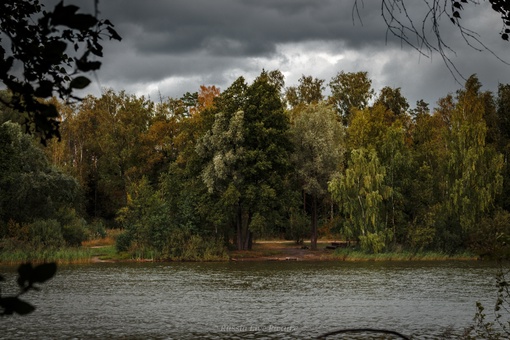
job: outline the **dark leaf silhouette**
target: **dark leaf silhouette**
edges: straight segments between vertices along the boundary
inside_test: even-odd
[[[79,7],[72,5],[64,6],[63,1],[61,1],[61,2],[57,4],[54,10],[52,17],[52,22],[54,25],[58,25],[65,24],[69,19],[69,17],[71,17],[78,11]]]
[[[79,100],[72,91],[84,89],[91,81],[81,73],[98,70],[102,66],[100,62],[90,60],[91,55],[102,56],[101,40],[106,36],[110,39],[121,40],[110,21],[101,21],[95,15],[79,13],[79,7],[72,5],[65,5],[62,0],[51,10],[46,10],[39,0],[0,1],[0,31],[8,40],[0,49],[0,80],[12,93],[12,100],[2,100],[3,105],[25,114],[26,118],[23,123],[26,132],[38,136],[42,144],[46,146],[46,140],[55,137],[60,138],[58,116],[53,114],[56,109],[50,109],[54,104],[44,103],[40,100],[54,95],[68,102]],[[66,54],[68,47],[72,47],[76,51],[83,49],[85,54],[79,59],[73,58]],[[24,70],[21,76],[12,69],[14,60],[19,62]],[[8,50],[3,46],[9,46]]]
[[[67,25],[68,27],[80,30],[86,30],[91,28],[95,25],[97,24],[98,20],[94,17],[90,15],[80,14],[78,14],[74,16],[74,20],[73,21],[68,23]]]
[[[32,264],[30,263],[24,263],[26,264],[21,264],[18,268],[18,277],[17,282],[20,287],[24,287],[28,284],[30,284],[33,270]]]
[[[36,310],[34,306],[22,300],[17,297],[9,297],[5,298],[0,298],[0,307],[2,307],[4,315],[11,315],[15,313],[21,315],[25,315],[30,313]]]
[[[49,280],[56,274],[57,268],[56,263],[47,263],[38,265],[34,268],[31,263],[20,264],[18,268],[18,274],[17,283],[20,289],[18,295],[3,297],[0,294],[0,316],[11,315],[15,313],[21,315],[29,314],[35,310],[34,306],[20,299],[19,296],[26,293],[31,290],[40,291],[39,287],[34,286],[35,283],[43,283]],[[0,275],[0,282],[5,281],[4,277]]]
[[[31,263],[27,263],[19,266],[18,271],[19,276],[17,282],[20,287],[26,287],[27,283],[29,287],[32,287],[34,283],[42,283],[50,279],[55,275],[57,268],[56,263],[47,263],[39,265],[34,268]]]
[[[79,59],[77,59],[76,62],[77,68],[81,71],[85,72],[98,70],[101,66],[101,62],[97,61],[90,62]]]
[[[57,266],[56,263],[47,263],[36,266],[33,270],[32,273],[32,282],[35,283],[41,283],[45,282],[50,279],[55,275],[57,270]]]
[[[39,85],[39,88],[36,89],[35,94],[37,97],[44,98],[50,97],[52,96],[53,88],[53,83],[49,81],[41,81]]]
[[[110,39],[114,39],[119,41],[123,40],[122,39],[115,30],[111,27],[107,27],[107,31],[110,33],[111,37]]]
[[[86,77],[82,76],[79,76],[71,81],[70,87],[73,88],[78,89],[82,89],[86,87],[90,84],[91,81]]]

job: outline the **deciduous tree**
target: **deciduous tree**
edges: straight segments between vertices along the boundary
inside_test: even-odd
[[[329,84],[332,93],[330,99],[330,100],[335,106],[339,115],[343,118],[344,124],[349,123],[349,118],[353,109],[361,110],[367,107],[369,101],[375,93],[371,86],[372,82],[368,77],[368,72],[352,72],[346,73],[342,71],[332,78]]]
[[[275,212],[282,210],[281,193],[284,189],[283,184],[290,166],[288,158],[291,145],[288,133],[289,126],[288,119],[284,112],[277,87],[273,85],[265,71],[249,86],[245,85],[244,79],[239,79],[219,97],[213,128],[205,135],[197,146],[197,151],[206,161],[206,165],[202,172],[202,177],[211,194],[217,194],[229,217],[234,223],[236,234],[236,242],[238,249],[250,249],[253,231],[274,223]]]
[[[328,185],[333,198],[339,205],[345,217],[344,232],[348,237],[353,237],[359,241],[363,249],[377,253],[383,250],[391,238],[391,231],[387,230],[384,215],[383,202],[391,195],[391,188],[384,184],[386,173],[386,169],[381,163],[374,149],[359,148],[351,150],[347,168],[344,173],[338,174]]]
[[[335,109],[322,101],[321,103],[298,107],[293,117],[291,130],[294,147],[293,162],[304,192],[311,196],[311,249],[317,250],[318,211],[318,202],[328,194],[327,185],[333,173],[339,170],[343,154],[345,150],[343,126],[338,122]]]

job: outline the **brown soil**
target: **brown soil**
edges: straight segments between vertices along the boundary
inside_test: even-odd
[[[317,251],[310,250],[310,244],[298,245],[294,242],[290,241],[259,241],[254,244],[252,250],[248,251],[231,251],[230,256],[232,261],[305,261],[332,260],[336,258],[333,255],[334,251],[325,249],[326,245],[330,245],[332,241],[324,241],[318,242]]]

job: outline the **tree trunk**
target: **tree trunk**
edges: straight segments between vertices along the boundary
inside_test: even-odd
[[[312,224],[311,241],[311,250],[317,250],[317,197],[314,193],[312,196],[312,210],[311,219]]]
[[[303,189],[303,211],[306,216],[306,193]]]
[[[243,234],[242,217],[242,213],[240,205],[239,204],[237,208],[236,219],[236,246],[238,250],[243,250]]]
[[[243,217],[243,212],[240,203],[237,208],[236,219],[236,246],[238,250],[252,250],[252,245],[253,235],[251,231],[249,231],[249,226],[251,219],[251,215],[248,216],[244,215]]]
[[[252,250],[253,234],[251,231],[247,230],[245,236],[244,245],[244,249],[242,250]]]

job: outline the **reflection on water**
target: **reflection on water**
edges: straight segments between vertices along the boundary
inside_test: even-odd
[[[228,263],[102,263],[89,265],[61,266],[55,278],[43,286],[42,292],[29,294],[26,299],[38,307],[30,316],[0,319],[0,338],[13,339],[101,339],[110,338],[133,339],[306,339],[341,328],[366,327],[392,329],[417,338],[436,337],[448,328],[460,332],[470,324],[476,311],[474,302],[479,301],[490,307],[495,303],[494,277],[497,265],[475,262],[376,262],[356,263],[334,262],[233,262]],[[6,273],[11,292],[14,287],[15,268],[0,268],[0,272]],[[4,294],[7,287],[2,285]]]

